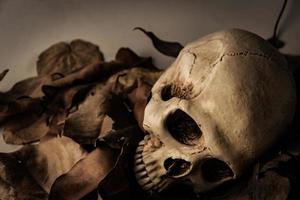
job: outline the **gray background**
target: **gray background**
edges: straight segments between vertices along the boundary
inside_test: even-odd
[[[119,47],[130,47],[140,55],[152,56],[159,67],[167,67],[173,59],[160,55],[152,46],[149,40],[139,32],[131,30],[138,25],[152,31],[164,40],[175,40],[185,44],[211,32],[232,27],[245,29],[256,33],[266,38],[271,37],[274,24],[282,4],[283,0],[255,0],[251,1],[235,0],[151,0],[132,0],[124,1],[113,0],[107,1],[99,0],[0,0],[0,70],[9,67],[10,71],[0,85],[0,90],[7,90],[17,81],[35,75],[35,64],[38,54],[52,44],[61,41],[69,41],[76,38],[81,38],[99,45],[107,60],[112,60]],[[287,53],[300,54],[300,0],[289,0],[288,5],[281,24],[281,37],[287,44],[281,51]]]

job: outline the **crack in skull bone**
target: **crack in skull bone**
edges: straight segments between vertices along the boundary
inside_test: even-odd
[[[243,50],[244,51],[231,52],[225,53],[221,56],[220,61],[220,62],[222,61],[224,57],[228,56],[232,57],[233,56],[245,56],[243,57],[250,56],[255,56],[263,58],[270,61],[276,62],[274,58],[270,55],[260,52],[251,51]]]

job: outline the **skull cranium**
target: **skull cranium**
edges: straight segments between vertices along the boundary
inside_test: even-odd
[[[182,50],[176,60],[157,81],[152,89],[152,97],[145,110],[143,126],[148,133],[137,149],[135,157],[135,171],[138,182],[146,190],[155,190],[160,191],[175,182],[185,182],[193,186],[195,192],[203,192],[211,189],[229,180],[233,180],[240,176],[243,170],[272,146],[286,127],[292,120],[294,113],[296,101],[296,94],[292,77],[287,68],[287,64],[283,56],[263,39],[252,33],[241,30],[234,29],[211,34],[188,45]]]

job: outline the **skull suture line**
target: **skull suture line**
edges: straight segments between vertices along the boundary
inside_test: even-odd
[[[153,190],[160,191],[175,182],[184,182],[192,185],[196,192],[203,192],[211,189],[227,181],[239,177],[245,167],[252,163],[270,147],[292,120],[296,102],[296,94],[292,77],[288,70],[286,61],[280,53],[263,39],[252,33],[241,30],[234,29],[211,34],[186,46],[172,65],[157,81],[152,89],[152,97],[145,110],[143,126],[148,133],[137,149],[135,157],[135,171],[138,182],[144,189],[149,191]]]

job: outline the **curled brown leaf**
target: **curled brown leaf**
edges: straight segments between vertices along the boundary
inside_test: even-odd
[[[7,69],[3,70],[0,74],[0,81],[2,81],[4,77],[5,77],[9,70]]]
[[[93,63],[88,65],[83,68],[73,72],[67,76],[64,77],[60,79],[53,81],[54,82],[49,85],[56,87],[67,87],[81,84],[88,83],[95,81],[100,82],[107,79],[108,78],[115,73],[124,69],[128,68],[129,67],[123,64],[124,63],[117,62],[111,61],[113,62],[99,62]]]
[[[136,120],[142,129],[142,123],[144,114],[144,110],[148,102],[148,98],[150,97],[151,93],[151,88],[162,73],[162,71],[153,70],[141,68],[134,68],[132,69],[123,71],[113,77],[109,80],[112,84],[112,92],[116,95],[123,96],[125,103],[132,112]]]
[[[141,31],[148,36],[151,40],[155,48],[160,52],[165,55],[172,57],[177,57],[179,53],[183,47],[180,43],[176,42],[174,42],[164,41],[158,38],[155,34],[140,27],[137,27],[133,29],[135,30],[139,30]]]

